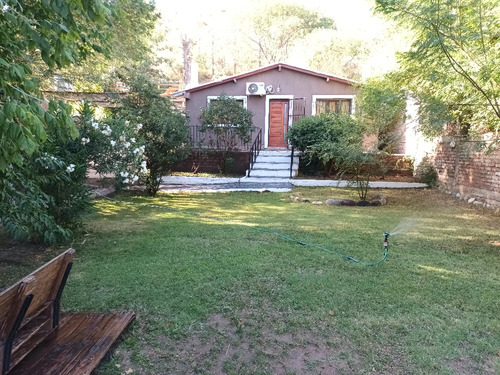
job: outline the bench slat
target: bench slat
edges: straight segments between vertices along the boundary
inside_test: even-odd
[[[26,374],[37,375],[81,375],[90,374],[102,359],[123,331],[134,318],[134,314],[130,312],[122,313],[79,313],[62,315],[57,334],[43,342],[34,350],[26,356],[25,360],[10,371],[8,375],[22,375]]]
[[[15,324],[21,312],[23,304],[26,299],[27,295],[26,291],[28,284],[34,280],[34,277],[29,276],[15,284],[0,294],[0,373],[2,373],[4,369],[4,359],[9,357],[10,353],[6,353],[6,349],[9,345],[8,338],[9,336],[15,328]]]

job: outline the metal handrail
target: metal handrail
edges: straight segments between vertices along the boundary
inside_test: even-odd
[[[294,154],[294,147],[291,148],[291,153],[290,170],[290,180],[293,176],[293,170]]]
[[[250,177],[251,170],[253,167],[256,161],[257,157],[259,153],[262,148],[262,129],[259,129],[259,130],[255,139],[250,149],[250,162],[248,170],[247,177]]]

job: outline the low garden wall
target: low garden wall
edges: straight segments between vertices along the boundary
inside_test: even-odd
[[[500,208],[500,148],[489,154],[475,150],[477,143],[460,141],[450,137],[444,137],[441,141],[437,143],[434,152],[429,157],[437,172],[438,176],[439,188],[453,195],[470,203],[496,209]]]
[[[172,167],[172,171],[177,172],[210,173],[220,173],[241,175],[245,175],[250,163],[250,152],[246,151],[230,152],[227,154],[227,158],[224,159],[222,152],[210,150],[205,150],[201,151],[192,151],[188,157],[188,158],[181,162],[177,163]]]

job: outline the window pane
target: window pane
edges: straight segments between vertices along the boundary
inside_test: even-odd
[[[350,114],[351,112],[351,99],[316,99],[316,115],[330,112]]]

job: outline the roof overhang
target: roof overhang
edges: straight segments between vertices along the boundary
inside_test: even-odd
[[[172,96],[180,92],[187,100],[189,98],[189,94],[195,92],[230,82],[236,83],[238,80],[253,76],[254,75],[276,69],[276,70],[281,71],[285,69],[302,73],[325,79],[328,83],[331,81],[351,85],[355,85],[359,83],[353,80],[333,75],[310,70],[282,63],[276,63],[271,65],[243,73],[200,85],[175,93]]]

